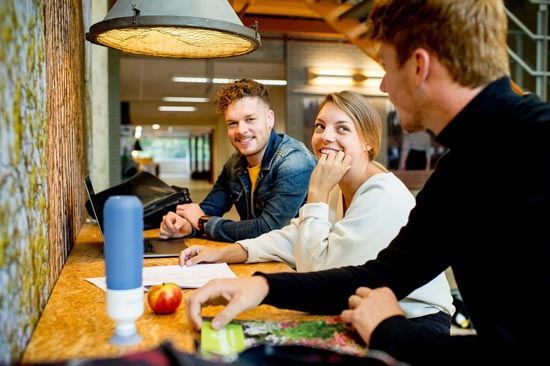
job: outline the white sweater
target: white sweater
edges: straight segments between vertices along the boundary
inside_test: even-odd
[[[342,195],[338,185],[330,192],[328,205],[324,203],[309,203],[301,207],[298,218],[292,219],[290,224],[278,230],[274,230],[253,239],[238,241],[248,252],[248,263],[275,261],[281,261],[301,272],[322,270],[350,265],[358,265],[376,257],[379,251],[386,247],[407,221],[409,213],[415,203],[414,197],[402,182],[392,173],[382,173],[373,176],[361,185],[354,196],[344,217]],[[443,272],[433,280],[412,292],[408,297],[399,302],[408,319],[435,313],[440,310],[450,315],[455,312],[449,285]]]

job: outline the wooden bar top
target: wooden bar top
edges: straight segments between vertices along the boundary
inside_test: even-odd
[[[194,352],[194,341],[200,339],[200,333],[192,329],[185,316],[185,305],[183,301],[176,313],[168,315],[155,315],[149,307],[145,296],[144,313],[137,321],[137,329],[143,340],[138,344],[131,346],[113,346],[108,340],[114,333],[115,322],[109,318],[106,311],[106,293],[96,286],[85,280],[85,278],[105,276],[102,239],[96,225],[87,223],[82,229],[46,305],[23,356],[22,363],[38,363],[80,358],[114,357],[137,351],[152,349],[165,341],[170,341],[175,348],[187,352]],[[286,320],[308,320],[321,318],[300,312],[279,309],[266,305],[261,305],[255,309],[241,313],[237,319],[249,319],[281,321]],[[270,262],[258,264],[245,264],[229,265],[233,272],[239,277],[251,276],[255,271],[272,272],[293,271],[284,263]],[[145,258],[143,266],[172,265],[177,264],[177,258]],[[233,244],[221,243],[199,238],[188,238],[187,245],[199,244],[216,246]],[[203,310],[203,316],[214,316],[221,307],[208,307]],[[145,231],[146,238],[158,235],[158,229]],[[184,296],[195,290],[184,290]]]

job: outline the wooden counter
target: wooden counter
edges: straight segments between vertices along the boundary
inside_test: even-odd
[[[114,333],[114,322],[106,314],[106,292],[85,280],[85,278],[105,276],[101,237],[96,225],[86,223],[80,232],[75,246],[71,252],[31,338],[22,359],[22,363],[35,363],[80,358],[114,357],[132,352],[154,348],[164,341],[171,341],[175,348],[188,352],[194,352],[194,340],[200,340],[200,334],[192,329],[186,319],[183,301],[176,313],[168,315],[155,315],[145,301],[144,312],[137,322],[138,333],[144,338],[138,345],[122,347],[110,344],[108,340]],[[266,305],[262,305],[255,309],[242,313],[237,319],[281,320],[307,320],[320,318],[296,311],[282,310]],[[272,272],[293,271],[283,263],[270,262],[261,264],[247,264],[229,265],[238,277],[250,276],[256,271]],[[177,264],[177,258],[152,258],[144,260],[144,266],[169,265]],[[227,244],[197,238],[187,239],[187,245],[198,244],[221,246]],[[208,307],[203,310],[203,316],[214,316],[220,307]],[[159,230],[148,230],[145,235],[149,237],[156,236]],[[194,290],[184,290],[184,296],[189,293]]]

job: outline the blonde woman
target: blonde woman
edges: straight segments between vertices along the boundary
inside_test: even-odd
[[[320,107],[311,141],[312,148],[318,162],[311,175],[306,204],[300,208],[299,215],[288,226],[264,234],[254,239],[243,240],[223,247],[192,246],[181,252],[179,260],[181,265],[189,266],[203,262],[249,263],[271,261],[282,261],[302,272],[313,271],[360,264],[376,257],[379,251],[385,248],[407,221],[409,212],[415,203],[414,197],[400,180],[375,160],[380,148],[382,134],[381,119],[374,107],[361,95],[351,90],[327,95]],[[449,334],[452,316],[454,309],[448,283],[443,272],[433,280],[414,291],[399,303],[407,317],[437,332]]]

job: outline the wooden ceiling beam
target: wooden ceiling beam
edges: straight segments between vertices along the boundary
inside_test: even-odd
[[[320,19],[320,16],[306,4],[301,0],[231,0],[229,1],[235,12],[241,16],[246,14],[269,15],[276,15],[288,17],[316,18]]]
[[[303,0],[310,8],[314,10],[335,30],[343,35],[352,43],[372,58],[377,60],[377,48],[363,36],[366,30],[366,25],[362,22],[354,18],[346,18],[345,14],[353,8],[354,4],[347,3],[339,4],[338,2],[330,1],[307,0]]]
[[[265,33],[276,33],[294,35],[321,37],[345,39],[345,37],[325,21],[321,19],[314,19],[294,18],[259,15],[247,14],[241,17],[241,20],[245,26],[252,26],[256,20],[258,24],[260,36]]]

